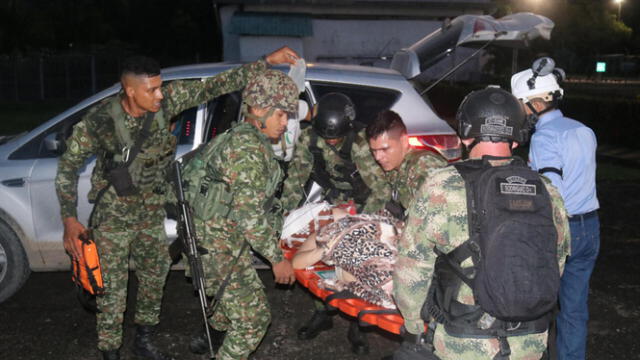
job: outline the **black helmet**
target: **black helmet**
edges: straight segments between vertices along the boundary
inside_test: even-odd
[[[355,106],[348,96],[340,93],[328,93],[319,100],[314,109],[312,124],[313,128],[320,137],[327,139],[332,139],[344,137],[353,127],[353,122],[355,118]]]
[[[505,142],[514,141],[522,144],[528,140],[529,126],[527,126],[526,115],[520,103],[515,96],[506,91],[496,87],[490,87],[482,90],[474,91],[467,95],[460,105],[456,117],[459,124],[458,132],[461,139],[475,138],[480,141]]]

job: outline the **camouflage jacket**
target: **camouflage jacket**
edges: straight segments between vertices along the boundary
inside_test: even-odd
[[[300,202],[304,197],[304,187],[312,172],[314,164],[313,155],[309,149],[313,130],[310,126],[303,130],[296,145],[293,158],[288,169],[288,176],[284,183],[282,199],[282,205],[285,210],[291,210],[297,207]],[[382,182],[384,172],[376,162],[371,153],[363,130],[357,133],[351,149],[351,158],[359,172],[365,184],[373,191],[378,187],[385,186]],[[339,156],[322,138],[318,137],[317,145],[322,152],[326,165],[326,170],[334,177],[338,178],[343,176],[336,170],[336,166],[341,166],[345,163]],[[347,182],[332,182],[337,189],[350,190],[352,185]]]
[[[418,334],[424,330],[424,324],[420,314],[433,274],[436,255],[433,249],[436,247],[444,253],[448,253],[468,239],[467,199],[464,180],[453,166],[430,171],[427,179],[418,192],[408,211],[409,215],[403,235],[398,244],[398,256],[394,271],[394,297],[405,321],[405,327],[410,333]],[[438,326],[433,337],[437,356],[442,359],[469,359],[484,358],[491,359],[499,350],[498,340],[494,338],[485,339],[459,338],[447,335],[443,326]],[[554,221],[558,236],[557,255],[561,273],[564,267],[565,258],[569,254],[570,238],[567,216],[560,194],[547,179],[543,177],[545,185],[551,197]],[[512,337],[507,338],[511,349],[511,359],[523,359],[536,358],[546,349],[547,332],[536,334]],[[474,304],[472,289],[463,283],[456,299],[464,304]],[[472,265],[471,260],[467,259],[461,264],[464,268]]]
[[[237,255],[245,240],[250,246],[273,264],[283,261],[282,252],[277,245],[277,237],[275,233],[280,228],[275,222],[281,214],[270,214],[275,196],[276,185],[268,193],[267,188],[272,176],[276,176],[278,185],[282,180],[283,173],[273,151],[271,142],[254,126],[245,122],[234,126],[246,128],[233,132],[234,136],[224,143],[209,161],[220,178],[228,185],[233,197],[230,207],[230,212],[226,219],[216,218],[206,221],[195,221],[204,247],[216,252],[218,263],[232,263],[233,255]]]
[[[396,195],[396,200],[406,209],[409,205],[415,194],[425,180],[429,169],[440,168],[448,164],[444,159],[430,151],[412,149],[405,157],[399,168],[391,171],[385,172],[384,177],[386,184],[382,185],[380,181],[376,182],[376,189],[372,193],[364,212],[374,212],[383,209],[387,202],[394,199],[394,192]]]
[[[124,146],[132,145],[123,143],[116,134],[115,122],[121,122],[131,133],[131,138],[135,139],[142,126],[145,116],[134,118],[123,110],[120,104],[121,93],[106,99],[92,108],[74,128],[72,134],[67,141],[67,149],[58,162],[58,169],[55,181],[56,189],[60,204],[62,218],[76,217],[78,172],[92,155],[97,155],[96,164],[91,179],[92,187],[88,199],[93,200],[100,189],[104,188],[107,184],[104,171],[107,153],[120,155]],[[161,159],[174,158],[176,139],[169,131],[169,123],[172,118],[187,109],[198,105],[223,94],[242,89],[251,78],[267,68],[266,61],[260,60],[219,74],[201,81],[173,81],[162,86],[163,100],[161,110],[152,114],[151,135],[143,144],[141,153],[135,158],[132,168],[138,162],[158,164]],[[119,202],[124,204],[143,203],[161,204],[165,201],[164,188],[157,191],[144,191],[137,195],[119,198],[111,186],[101,201],[105,203]],[[164,178],[164,169],[158,168],[158,173],[155,177],[156,183],[146,188],[151,189],[158,186],[167,187]],[[149,151],[152,147],[162,151]]]

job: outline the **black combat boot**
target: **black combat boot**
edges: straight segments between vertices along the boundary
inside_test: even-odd
[[[347,337],[351,345],[352,353],[359,355],[364,355],[369,353],[369,346],[367,338],[366,333],[362,332],[356,320],[351,322],[349,328]]]
[[[157,360],[174,360],[172,357],[161,352],[152,341],[153,336],[154,332],[154,326],[136,325],[136,334],[134,343],[133,348],[133,353],[138,356],[146,359]]]
[[[209,352],[209,347],[205,329],[197,334],[193,336],[189,344],[189,348],[192,353],[197,354],[205,354]],[[223,343],[226,333],[226,332],[216,330],[209,327],[214,355]]]
[[[311,319],[302,327],[298,329],[297,334],[298,339],[303,340],[309,340],[315,338],[320,332],[331,329],[333,325],[332,317],[328,313],[326,310],[316,310],[313,315]]]
[[[117,350],[101,351],[103,356],[103,360],[120,360],[119,351],[119,350],[115,349]]]

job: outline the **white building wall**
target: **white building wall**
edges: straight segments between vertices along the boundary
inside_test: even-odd
[[[309,62],[325,62],[388,67],[395,51],[409,46],[441,26],[440,21],[418,20],[366,20],[348,19],[344,20],[324,19],[312,19],[313,36],[304,38],[273,36],[238,36],[229,32],[231,16],[236,9],[232,7],[223,7],[221,13],[224,36],[224,61],[251,61],[282,46],[287,45],[299,53]],[[426,73],[434,78],[442,74],[472,51],[465,49],[459,49],[454,56],[445,59]],[[455,74],[455,79],[462,80],[470,79],[479,68],[479,59],[473,59]]]

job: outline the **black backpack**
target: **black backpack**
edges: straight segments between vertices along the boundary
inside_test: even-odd
[[[466,188],[470,239],[449,253],[444,254],[435,249],[439,256],[436,265],[434,283],[430,291],[427,311],[439,322],[444,323],[448,332],[464,336],[505,334],[505,330],[517,326],[519,334],[534,333],[546,330],[550,316],[556,305],[560,281],[559,267],[557,259],[557,232],[554,224],[551,200],[542,179],[519,158],[513,158],[510,164],[493,167],[488,160],[498,160],[506,158],[485,157],[481,160],[466,161],[454,165],[465,181]],[[473,289],[476,305],[470,306],[454,301],[462,280]],[[470,256],[474,267],[464,269],[459,265]],[[490,315],[488,322],[486,314]]]

